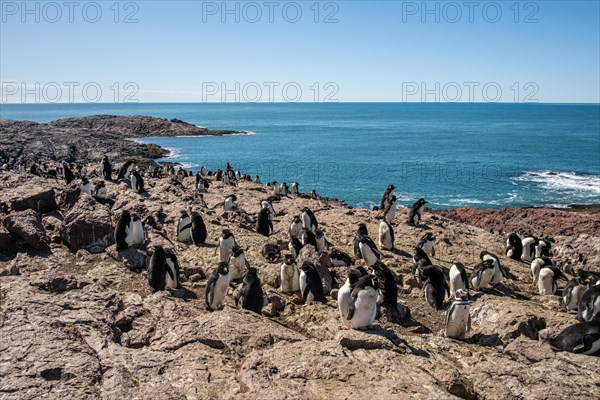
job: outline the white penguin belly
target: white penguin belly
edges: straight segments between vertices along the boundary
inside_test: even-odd
[[[322,253],[325,249],[325,238],[323,237],[317,239],[317,249],[318,253]]]
[[[348,281],[348,279],[345,284],[341,287],[338,293],[338,307],[340,314],[342,323],[345,327],[349,328],[353,327],[347,317],[348,308],[351,301],[351,292],[352,290]]]
[[[133,225],[133,244],[136,245],[143,245],[145,240],[143,226],[141,221],[135,221]]]
[[[231,254],[232,249],[234,245],[234,241],[232,237],[229,238],[224,240],[220,238],[219,254],[220,252],[220,261],[223,262],[229,261],[228,260]]]
[[[239,255],[241,256],[235,257],[232,256],[229,260],[229,264],[231,277],[231,280],[236,280],[242,278],[244,273],[245,267],[245,258],[244,254]]]
[[[493,269],[487,269],[481,273],[481,278],[478,285],[477,280],[477,276],[473,277],[471,281],[472,285],[475,289],[479,289],[486,288],[489,284],[490,283],[493,276]]]
[[[432,241],[427,241],[423,244],[422,248],[428,256],[433,256],[433,252],[434,242]]]
[[[171,275],[167,272],[165,272],[165,289],[176,289],[178,286],[177,281],[177,277],[174,265],[169,259],[166,259],[167,266],[171,271],[173,275],[174,279],[171,278]]]
[[[360,291],[355,302],[355,307],[354,314],[350,322],[354,329],[367,327],[371,325],[375,319],[376,315],[377,301],[377,293],[375,289],[368,287]]]
[[[499,266],[497,265],[496,264],[493,271],[493,275],[490,283],[493,285],[495,285],[501,282],[503,278],[503,275],[501,270]]]
[[[451,268],[450,273],[449,285],[450,287],[450,296],[453,297],[458,289],[466,289],[465,285],[462,279],[460,272],[457,268]]]
[[[230,273],[224,276],[220,275],[215,284],[213,290],[213,295],[211,305],[211,309],[216,310],[223,309],[224,305],[224,300],[227,293],[230,280]]]
[[[288,265],[284,263],[281,267],[280,278],[281,276],[281,291],[285,293],[290,293],[294,290],[292,289],[294,276],[294,269],[293,265]]]
[[[553,275],[552,270],[547,268],[543,268],[540,272],[538,279],[538,289],[540,295],[551,295],[554,293],[553,282]]]
[[[224,202],[224,211],[229,211],[233,210],[234,206],[234,202],[232,198],[227,198]]]
[[[291,237],[300,238],[302,235],[302,223],[296,223],[291,225],[290,234]]]
[[[455,305],[452,309],[452,315],[449,319],[445,327],[445,336],[456,339],[464,337],[467,330],[468,325],[469,313],[469,305]]]
[[[359,245],[362,256],[367,266],[371,267],[373,265],[377,262],[377,258],[375,254],[371,249],[370,247],[361,243]]]

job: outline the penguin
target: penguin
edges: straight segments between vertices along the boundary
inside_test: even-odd
[[[377,261],[372,267],[373,270],[378,282],[383,285],[383,300],[382,304],[388,306],[392,307],[392,309],[396,309],[398,302],[397,300],[398,296],[398,288],[395,277],[391,270],[381,261]]]
[[[71,183],[75,178],[75,176],[71,170],[68,164],[69,163],[63,162],[63,175],[65,182],[67,185]]]
[[[102,159],[100,166],[101,174],[104,180],[112,181],[112,167],[108,158],[109,157],[105,155]]]
[[[359,270],[355,269],[350,269],[348,276],[344,284],[338,291],[338,308],[340,313],[342,324],[346,329],[351,329],[352,325],[348,319],[348,311],[351,301],[351,295],[354,288],[360,279],[363,275]]]
[[[318,223],[316,218],[313,212],[310,208],[306,207],[303,207],[301,217],[304,230],[305,229],[310,229],[314,233],[318,227]]]
[[[392,196],[384,210],[384,220],[391,224],[394,221],[397,209],[397,207],[396,200],[397,200],[396,196]]]
[[[416,246],[414,249],[415,252],[413,256],[413,261],[415,265],[419,263],[422,260],[424,260],[424,265],[432,265],[432,263],[427,254],[421,247]]]
[[[327,302],[324,293],[321,279],[315,267],[312,263],[305,261],[300,270],[299,282],[301,294],[304,301],[306,303],[313,301],[325,303]]]
[[[370,267],[381,258],[381,254],[374,243],[373,243],[372,239],[367,236],[363,236],[359,241],[359,246],[361,255],[367,266]]]
[[[200,180],[196,185],[196,186],[198,193],[206,193],[209,186],[209,185],[208,181],[204,179],[200,179]]]
[[[488,260],[492,260],[494,264],[494,269],[493,276],[489,284],[493,286],[500,283],[504,277],[509,277],[505,270],[500,263],[499,259],[496,255],[491,253],[487,251],[482,251],[480,254],[480,260],[483,261]]]
[[[600,351],[600,318],[596,317],[596,319],[590,321],[578,323],[570,326],[566,328],[555,337],[549,340],[550,346],[557,351],[565,351],[579,354],[592,355]]]
[[[548,258],[546,257],[542,257],[544,258],[535,258],[531,263],[530,267],[532,274],[532,285],[535,286],[537,285],[539,274],[542,268],[553,265],[552,261]]]
[[[192,235],[191,231],[192,229],[191,218],[185,210],[180,210],[180,216],[179,220],[177,224],[177,241],[185,243],[190,243],[192,240]]]
[[[459,262],[454,262],[450,270],[449,277],[450,297],[455,297],[457,290],[464,290],[469,294],[469,281],[468,276],[463,264]]]
[[[540,270],[537,282],[539,294],[542,295],[551,295],[555,294],[558,288],[556,282],[557,279],[562,278],[566,279],[560,270],[560,269],[552,265],[548,265],[550,266],[545,266]]]
[[[286,182],[283,182],[280,187],[280,192],[279,194],[283,196],[287,196],[289,190]]]
[[[449,288],[444,272],[441,267],[433,265],[423,266],[418,268],[418,272],[421,277],[421,281],[425,284],[424,288],[425,298],[428,303],[437,311],[443,309],[443,305],[446,292],[449,296]]]
[[[420,221],[422,217],[422,214],[427,203],[427,201],[422,198],[420,198],[420,199],[416,201],[410,209],[408,219],[408,224],[414,226],[418,226]]]
[[[468,292],[463,289],[458,289],[455,294],[452,302],[446,312],[445,321],[445,327],[444,332],[446,337],[457,339],[461,339],[465,337],[466,332],[471,330],[470,304],[468,300]]]
[[[368,236],[368,231],[365,223],[360,223],[357,229],[353,244],[353,248],[355,257],[359,258],[363,258],[362,257],[359,244],[360,244],[360,239],[364,236]]]
[[[488,287],[494,275],[495,266],[493,260],[489,259],[476,265],[470,277],[470,283],[473,288],[477,290],[481,290]]]
[[[232,248],[231,254],[229,258],[229,266],[231,274],[231,281],[237,281],[241,280],[246,269],[250,267],[245,255],[244,249],[237,245]]]
[[[394,233],[393,228],[389,222],[385,220],[380,222],[379,229],[379,246],[384,249],[391,251],[394,247]]]
[[[104,181],[99,181],[94,188],[94,196],[97,198],[101,198],[105,199],[108,198],[107,190]]]
[[[435,257],[435,247],[434,249],[435,241],[435,237],[434,237],[432,232],[426,232],[421,238],[416,246],[422,248],[428,256]]]
[[[354,261],[347,253],[343,252],[338,249],[334,248],[329,254],[331,260],[333,265],[335,266],[344,267],[349,267],[352,265],[354,265]]]
[[[272,186],[273,190],[273,194],[275,195],[279,195],[280,193],[280,186],[278,182],[277,181],[273,181]]]
[[[261,207],[263,208],[267,208],[269,212],[269,221],[270,219],[271,223],[276,215],[276,213],[271,202],[267,200],[263,200],[262,202],[261,200]]]
[[[289,240],[288,247],[290,253],[293,257],[297,257],[299,254],[303,246],[299,239],[296,237],[294,237]]]
[[[278,260],[280,256],[280,249],[278,244],[274,243],[265,243],[262,248],[262,252],[261,252],[263,256],[268,262],[272,263]]]
[[[540,238],[535,246],[535,256],[536,258],[541,257],[550,257],[551,253],[551,242],[554,240],[550,238],[546,239],[547,238]]]
[[[393,192],[395,188],[395,186],[391,184],[390,184],[384,192],[380,202],[380,208],[381,210],[385,210],[390,202],[392,201],[392,196],[394,196]],[[390,222],[391,224],[391,221],[387,221]]]
[[[303,246],[310,245],[312,245],[316,250],[317,248],[317,239],[315,235],[312,230],[308,229],[304,229],[303,231],[302,238],[302,242]]]
[[[273,226],[272,222],[270,218],[270,213],[269,208],[262,208],[259,212],[256,223],[256,232],[264,236],[268,237],[273,230]]]
[[[116,250],[121,251],[126,250],[129,246],[127,239],[130,234],[131,215],[128,210],[124,210],[118,220],[115,228],[114,235],[115,240],[116,244]]]
[[[145,192],[144,187],[144,181],[142,177],[137,170],[133,170],[130,176],[131,186],[131,187],[135,192],[139,194]]]
[[[258,184],[262,184],[260,180],[260,177],[257,175],[256,174],[254,181],[253,179],[253,183]]]
[[[223,203],[224,211],[230,211],[235,210],[236,206],[235,202],[237,201],[237,196],[233,194],[226,197]]]
[[[208,311],[221,310],[224,308],[224,302],[228,289],[231,278],[231,272],[227,262],[220,262],[218,266],[212,273],[209,279],[208,279],[205,291],[205,306]]]
[[[507,239],[506,256],[514,260],[519,261],[521,260],[521,256],[523,252],[522,242],[520,237],[515,233],[511,233]]]
[[[134,160],[128,160],[119,168],[117,176],[117,180],[124,179],[131,174],[132,171],[135,164]]]
[[[167,265],[166,254],[162,246],[156,246],[148,264],[147,275],[149,286],[152,291],[160,291],[168,289],[167,283],[175,282],[176,278],[171,268]]]
[[[292,187],[291,191],[293,195],[298,195],[299,193],[299,186],[298,182],[294,182],[292,185]]]
[[[205,166],[202,166],[199,172],[199,173],[202,178],[206,178],[207,176],[207,170]]]
[[[81,191],[81,192],[85,193],[90,196],[92,195],[92,187],[87,177],[83,177],[81,180],[81,183],[79,187]]]
[[[139,217],[135,214],[131,215],[131,219],[129,233],[126,240],[131,241],[128,242],[129,246],[140,246],[144,244],[145,238],[143,226],[142,222]]]
[[[223,175],[223,171],[220,169],[216,169],[214,177],[215,181],[222,181]]]
[[[299,281],[299,274],[297,266],[295,260],[293,256],[289,254],[284,256],[284,261],[280,268],[280,276],[281,280],[280,289],[282,292],[287,293],[297,292],[300,290]]]
[[[223,229],[221,235],[219,239],[219,248],[218,246],[219,252],[220,262],[227,262],[231,254],[233,248],[236,244],[234,234],[228,229]]]
[[[236,296],[235,301],[236,306],[240,306],[243,308],[254,312],[260,314],[264,303],[264,294],[262,289],[261,282],[258,276],[256,268],[249,268],[244,275],[243,281],[240,289]]]
[[[375,276],[371,275],[367,275],[361,277],[352,290],[346,318],[353,329],[365,329],[372,325],[376,317],[377,312],[378,284]]]
[[[533,237],[526,237],[521,240],[522,247],[521,260],[527,262],[532,262],[535,258],[535,248],[538,244],[538,239]]]
[[[167,274],[167,280],[166,285],[167,289],[177,289],[181,288],[180,279],[180,269],[178,261],[176,255],[172,251],[167,249],[165,252],[165,258],[167,266],[173,274]],[[174,279],[170,278],[174,276]]]
[[[294,216],[288,231],[290,238],[297,237],[295,238],[300,238],[302,234],[303,230],[302,219],[301,221],[300,216],[296,215],[297,216]]]
[[[202,218],[198,212],[192,212],[191,215],[191,230],[190,230],[192,242],[197,246],[204,244],[207,238],[207,230],[204,222]]]
[[[559,267],[563,273],[567,273],[573,276],[575,273],[572,262],[571,261],[567,259],[568,260],[564,260],[560,263]]]
[[[324,232],[320,229],[317,229],[315,233],[316,245],[316,249],[319,254],[322,253],[326,250],[327,245]]]
[[[600,285],[594,285],[587,289],[584,293],[579,304],[578,311],[577,319],[581,322],[591,321],[595,317],[600,314]]]
[[[584,293],[588,288],[588,286],[581,284],[577,278],[572,278],[565,287],[562,292],[561,300],[561,304],[567,311],[571,311],[578,310],[578,307]]]

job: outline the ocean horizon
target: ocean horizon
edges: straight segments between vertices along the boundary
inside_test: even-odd
[[[566,207],[573,204],[600,204],[600,104],[420,103],[158,103],[86,104],[2,104],[0,118],[47,122],[56,119],[100,114],[141,115],[181,120],[211,129],[230,129],[250,132],[250,134],[215,137],[152,137],[152,132],[137,141],[157,144],[170,150],[169,156],[156,161],[177,162],[196,173],[203,165],[212,170],[223,167],[229,162],[243,173],[260,176],[263,182],[299,182],[301,192],[316,190],[319,195],[338,198],[355,207],[370,208],[378,203],[382,193],[390,182],[395,185],[399,204],[410,205],[420,197],[426,198],[432,207],[440,209],[468,206],[481,208],[524,207]]]

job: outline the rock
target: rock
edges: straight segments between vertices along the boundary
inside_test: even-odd
[[[12,195],[17,197],[8,201],[10,208],[14,211],[21,211],[29,209],[42,213],[47,213],[57,209],[57,205],[55,199],[55,194],[53,189],[47,189],[36,187],[36,185],[22,185],[19,189],[18,193],[12,193]]]
[[[65,214],[76,204],[79,199],[81,193],[80,186],[78,181],[73,181],[60,192],[58,196],[58,202],[61,210]]]
[[[0,271],[0,276],[15,276],[20,275],[20,271],[18,266],[16,265],[12,265],[14,266],[4,268],[1,270]]]
[[[32,282],[31,285],[43,290],[54,293],[60,293],[72,290],[81,289],[90,284],[90,282],[88,281],[78,279],[72,276],[57,276],[57,277],[46,279],[45,278]]]
[[[46,233],[42,224],[40,214],[30,209],[29,210],[14,212],[5,217],[3,223],[9,231],[23,239],[27,244],[36,249],[46,251],[50,250],[49,244],[50,240]]]
[[[548,344],[523,337],[519,337],[511,342],[504,348],[503,352],[508,355],[514,360],[528,365],[537,363],[543,360],[553,358],[555,355]]]
[[[258,270],[262,284],[267,285],[273,288],[279,289],[281,284],[280,268],[280,264],[266,264],[268,265],[261,266]]]
[[[392,342],[385,337],[379,335],[374,331],[361,331],[352,329],[350,330],[342,330],[336,337],[342,347],[353,351],[359,349],[371,350],[378,349],[385,349],[389,350],[394,348],[395,346]]]
[[[204,277],[201,275],[197,273],[190,276],[189,279],[192,282],[197,282],[203,279],[205,279],[205,275]]]
[[[333,286],[333,280],[329,268],[331,265],[331,261],[328,255],[324,253],[319,254],[312,245],[307,245],[302,248],[296,260],[297,264],[299,268],[307,261],[312,263],[316,268],[321,278],[325,295],[329,295]]]
[[[81,193],[76,203],[69,211],[66,215],[59,229],[62,238],[75,250],[84,249],[89,249],[93,252],[97,253],[99,248],[104,248],[113,242],[113,230],[110,210],[105,206],[98,203],[91,197],[84,193]]]

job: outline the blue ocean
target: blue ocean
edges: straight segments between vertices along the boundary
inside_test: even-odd
[[[242,172],[260,176],[262,181],[299,182],[301,191],[316,190],[320,195],[342,199],[354,206],[369,208],[378,202],[388,184],[394,183],[400,204],[409,205],[420,197],[425,197],[433,208],[451,208],[465,206],[485,208],[536,206],[566,207],[571,204],[600,204],[600,105],[521,104],[308,103],[228,104],[184,103],[138,104],[37,104],[1,105],[0,118],[45,122],[60,118],[85,116],[94,114],[145,115],[164,118],[176,118],[212,129],[231,129],[251,132],[247,135],[216,137],[188,137],[154,138],[151,131],[141,142],[155,143],[169,149],[172,154],[162,161],[177,161],[196,172],[203,165],[212,170],[224,167],[227,161]]]

